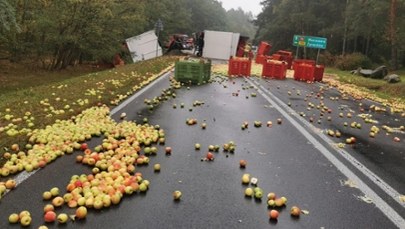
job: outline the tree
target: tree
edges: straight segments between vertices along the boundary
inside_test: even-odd
[[[16,21],[15,15],[15,11],[13,7],[9,4],[7,0],[0,0],[0,34],[3,34],[4,31],[8,31],[13,27],[18,27]]]
[[[252,39],[254,38],[256,31],[256,27],[253,25],[252,20],[253,22],[253,17],[252,13],[248,12],[248,13],[244,12],[240,7],[236,10],[232,9],[226,12],[226,16],[228,24],[228,29],[226,30],[239,33],[244,36],[247,36]]]

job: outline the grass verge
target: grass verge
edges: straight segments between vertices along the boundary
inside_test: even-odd
[[[58,120],[68,119],[78,114],[88,108],[101,103],[111,106],[116,106],[121,101],[142,88],[172,66],[179,57],[167,56],[155,59],[126,65],[118,68],[81,75],[75,72],[61,76],[56,73],[42,73],[37,75],[33,74],[29,76],[29,80],[30,84],[26,84],[27,80],[17,80],[20,76],[11,76],[16,80],[8,83],[2,83],[3,90],[0,96],[0,157],[5,151],[4,147],[8,148],[13,144],[19,144],[22,148],[27,141],[27,138],[34,129],[40,129],[54,123]]]

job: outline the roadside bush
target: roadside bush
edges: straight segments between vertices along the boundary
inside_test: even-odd
[[[372,68],[372,61],[366,56],[360,53],[351,53],[353,54],[349,54],[342,57],[338,57],[335,64],[335,67],[341,70],[353,70],[359,68],[359,67],[368,69]]]
[[[329,67],[334,66],[335,66],[336,58],[336,56],[332,55],[330,52],[326,51],[325,52],[319,55],[319,63]]]

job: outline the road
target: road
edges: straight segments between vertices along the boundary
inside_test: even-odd
[[[405,203],[400,200],[400,195],[405,193],[405,154],[404,133],[393,133],[388,136],[383,130],[374,138],[367,137],[372,124],[365,124],[357,114],[370,112],[380,125],[399,126],[404,124],[404,117],[386,112],[373,112],[368,109],[372,102],[364,100],[358,101],[352,98],[345,99],[334,89],[319,83],[309,84],[288,79],[284,81],[236,78],[231,80],[216,77],[213,83],[197,86],[184,86],[176,91],[177,97],[161,104],[152,111],[147,109],[144,100],[159,96],[162,90],[169,87],[169,75],[166,75],[151,86],[112,111],[113,118],[118,121],[121,112],[127,112],[127,119],[141,122],[146,116],[153,125],[157,124],[166,131],[166,145],[159,147],[159,154],[151,159],[150,165],[137,168],[151,183],[148,193],[126,196],[119,205],[98,211],[91,209],[86,220],[71,222],[63,226],[57,223],[45,224],[51,228],[233,228],[405,228]],[[29,210],[33,216],[32,228],[36,228],[43,223],[43,207],[46,202],[41,198],[43,192],[55,186],[63,190],[73,174],[91,173],[91,168],[75,163],[75,155],[82,153],[78,152],[72,155],[67,155],[32,175],[0,201],[0,228],[19,228],[19,225],[10,225],[7,220],[9,214],[23,210]],[[244,197],[244,191],[248,186],[241,184],[241,176],[246,173],[258,179],[258,185],[265,193],[272,192],[288,198],[287,207],[279,209],[280,215],[277,221],[269,220],[267,202],[265,196],[261,201]],[[213,161],[203,161],[209,145],[222,145],[234,140],[236,147],[235,153],[217,152]],[[309,213],[293,219],[288,212],[294,204]],[[339,148],[337,144],[352,136],[357,139],[356,143]],[[331,137],[326,134],[327,129],[339,130],[342,134],[341,138]],[[181,190],[183,194],[181,201],[173,201],[172,194],[173,190]],[[325,111],[322,116],[316,106],[322,101],[332,112]],[[191,126],[185,124],[187,118],[198,119],[198,124]],[[166,156],[163,151],[165,146],[173,147],[172,156]],[[162,167],[160,174],[153,171],[153,163],[160,163]],[[361,122],[362,129],[349,127],[352,121]],[[93,138],[88,144],[93,148],[102,139]],[[241,159],[248,161],[245,170],[238,167]],[[242,131],[241,126],[245,120],[250,126]],[[262,121],[262,127],[254,127],[254,121]],[[66,206],[56,212],[72,212]],[[204,102],[201,106],[192,106],[196,100]],[[195,150],[195,143],[201,143],[201,150]],[[208,125],[204,130],[198,125],[204,122]],[[314,108],[308,110],[308,102],[315,104]],[[401,142],[392,142],[395,136],[400,138]],[[271,127],[265,126],[268,121],[273,122]],[[348,112],[353,114],[351,118],[346,117]],[[309,122],[309,117],[313,117],[315,122]],[[343,126],[343,122],[349,122],[348,127]],[[180,108],[180,103],[184,103],[186,107]],[[281,119],[282,123],[277,125],[277,119]],[[360,112],[360,102],[364,111]],[[344,118],[338,117],[342,111]]]

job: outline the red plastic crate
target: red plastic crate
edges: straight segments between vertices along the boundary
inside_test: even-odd
[[[314,65],[316,64],[314,60],[300,59],[295,59],[292,63],[293,68],[295,71],[295,67],[298,65],[304,64],[316,66]]]
[[[287,63],[283,62],[269,61],[264,64],[263,65],[262,76],[265,77],[269,77],[277,79],[285,79],[286,77],[287,67]]]
[[[292,52],[283,50],[280,50],[275,53],[282,55],[283,56],[292,56]]]
[[[274,60],[282,61],[280,60],[282,60],[282,56],[279,54],[273,54],[272,56],[271,54],[271,58]]]
[[[262,55],[264,56],[268,54],[269,53],[272,46],[269,43],[261,41],[259,45],[258,52],[257,50],[257,55]]]
[[[257,55],[255,61],[256,63],[260,64],[264,64],[266,61],[267,57],[264,55]]]
[[[295,65],[294,68],[294,78],[295,80],[304,81],[308,81],[313,82],[314,80],[315,66],[308,64],[301,64],[299,65]]]
[[[251,60],[246,58],[233,58],[231,57],[229,61],[228,68],[228,75],[231,76],[236,76],[234,75],[241,76],[245,76],[249,77],[251,73]]]
[[[314,80],[317,81],[322,81],[323,77],[324,69],[324,65],[316,65],[314,75]]]

